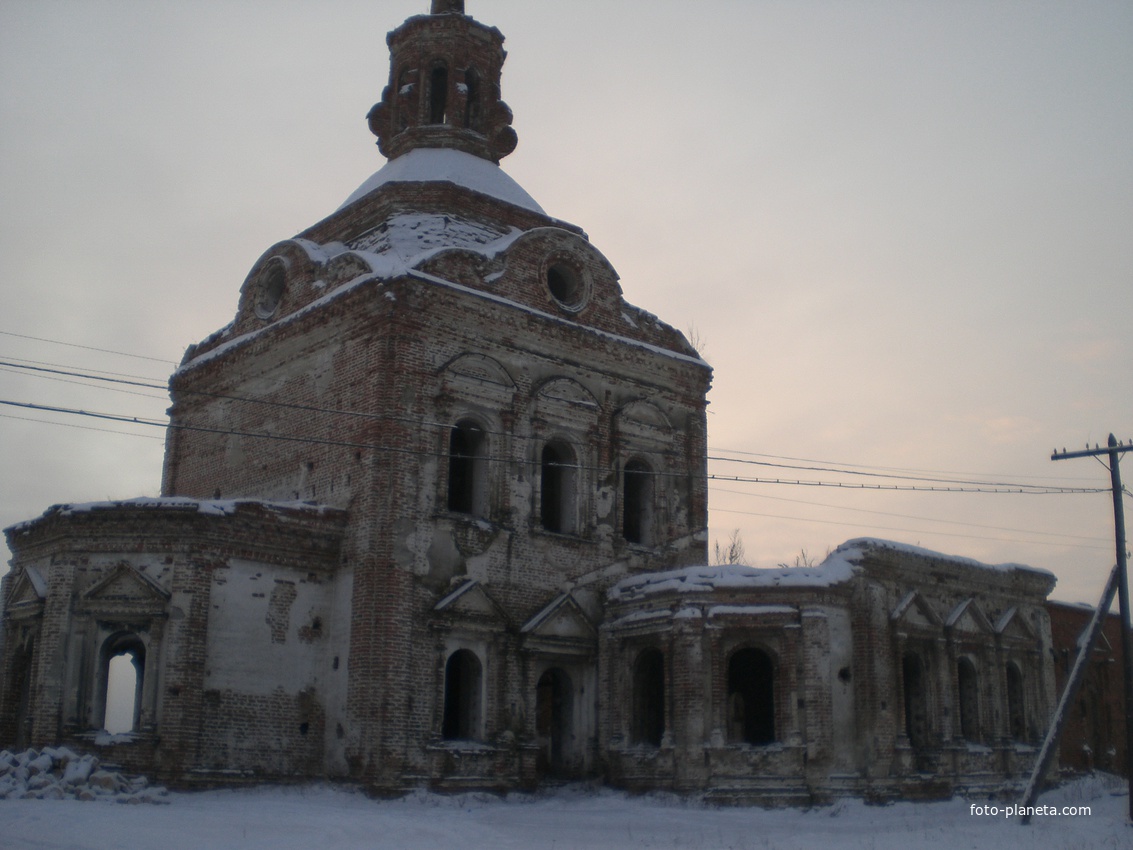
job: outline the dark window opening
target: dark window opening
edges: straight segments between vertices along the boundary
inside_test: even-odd
[[[1009,662],[1006,667],[1007,702],[1008,714],[1009,735],[1013,740],[1022,742],[1027,739],[1023,678],[1019,667],[1013,662]]]
[[[450,436],[448,499],[448,510],[483,517],[487,512],[487,475],[485,451],[486,443],[484,432],[475,422],[463,421],[453,427]]]
[[[755,648],[745,648],[737,651],[730,658],[728,668],[728,712],[730,740],[759,745],[775,742],[774,663],[767,653]]]
[[[643,461],[635,459],[626,463],[624,470],[623,515],[623,536],[628,542],[644,544],[649,542],[649,536],[651,521],[652,485],[652,476],[650,468]]]
[[[927,700],[924,665],[919,655],[915,653],[906,653],[902,660],[905,732],[913,749],[924,749],[928,743],[928,723]]]
[[[544,446],[541,457],[540,516],[544,530],[560,533],[573,533],[575,529],[576,506],[575,501],[575,463],[574,454],[570,446],[561,441],[553,441]]]
[[[466,99],[465,122],[465,127],[478,132],[483,132],[482,123],[482,108],[480,100],[481,86],[479,76],[474,69],[469,68],[465,72]]]
[[[536,732],[539,748],[536,767],[541,775],[559,776],[565,775],[569,766],[567,755],[572,737],[571,718],[571,681],[566,672],[559,668],[554,668],[545,672],[538,680],[536,698]]]
[[[444,710],[442,728],[442,735],[446,740],[479,738],[481,695],[481,664],[476,655],[468,649],[461,649],[454,652],[447,661],[445,671]]]
[[[959,697],[959,706],[961,734],[964,739],[971,742],[976,742],[980,741],[979,722],[978,689],[978,677],[974,666],[968,658],[962,658],[958,661],[957,670]]]
[[[429,109],[429,124],[446,124],[448,85],[448,70],[443,66],[435,66],[430,73]]]
[[[635,663],[633,671],[633,712],[631,732],[631,742],[660,746],[663,737],[665,725],[665,712],[664,708],[665,692],[664,658],[660,650],[653,648],[642,650]]]
[[[586,289],[579,271],[567,263],[557,262],[548,267],[546,274],[546,280],[548,288],[554,299],[564,307],[573,310],[580,309],[585,299]]]

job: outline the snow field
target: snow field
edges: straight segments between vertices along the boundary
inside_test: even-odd
[[[1127,823],[1123,780],[1100,774],[1078,779],[1044,795],[1039,803],[1048,806],[1090,806],[1089,815],[1037,817],[1029,828],[1012,818],[972,815],[971,808],[989,801],[963,800],[871,806],[849,799],[814,810],[739,808],[718,808],[664,794],[633,796],[606,789],[570,786],[542,795],[512,795],[504,799],[485,794],[444,796],[420,791],[400,799],[380,801],[338,786],[314,785],[169,794],[165,806],[113,806],[67,800],[9,800],[0,802],[0,845],[8,850],[189,850],[235,848],[242,850],[531,850],[803,850],[830,848],[853,850],[907,850],[911,848],[948,848],[952,850],[1110,850],[1133,847],[1133,829]]]

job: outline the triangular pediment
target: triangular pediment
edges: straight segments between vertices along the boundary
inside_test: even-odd
[[[1028,643],[1035,643],[1036,639],[1035,634],[1026,620],[1019,612],[1017,608],[1013,606],[1006,611],[995,624],[995,630],[1004,640],[1011,640],[1024,641]]]
[[[905,595],[891,614],[891,620],[904,625],[925,628],[939,628],[943,625],[939,616],[933,608],[918,591],[912,590]]]
[[[169,598],[169,594],[152,580],[134,568],[126,564],[121,564],[89,588],[82,596],[87,603],[163,603]]]
[[[593,640],[597,634],[596,628],[571,594],[567,593],[559,596],[526,623],[520,630],[524,633],[543,638],[558,638],[572,640]]]
[[[492,619],[503,623],[506,619],[502,610],[477,580],[472,580],[466,582],[441,599],[434,607],[434,611],[452,616],[476,619]]]
[[[989,634],[993,631],[990,623],[977,604],[974,599],[968,599],[956,606],[949,615],[945,624],[954,632],[974,634]]]
[[[46,595],[46,582],[34,567],[26,567],[22,573],[16,578],[9,595],[7,606],[9,611],[20,609],[41,608]]]

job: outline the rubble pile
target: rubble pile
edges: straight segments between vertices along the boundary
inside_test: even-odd
[[[164,787],[150,785],[145,776],[129,776],[101,766],[98,758],[92,755],[79,755],[65,747],[46,747],[41,750],[30,749],[17,753],[0,750],[0,799],[48,799],[111,800],[121,803],[165,803],[168,792]]]

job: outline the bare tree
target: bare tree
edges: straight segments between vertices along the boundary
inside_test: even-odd
[[[703,358],[706,350],[706,340],[695,324],[690,323],[687,328],[685,334],[688,342],[699,355]]]
[[[793,564],[781,563],[778,565],[783,568],[812,568],[818,565],[819,561],[808,554],[807,550],[803,548],[798,555],[795,556]]]
[[[730,535],[727,545],[722,546],[719,540],[714,541],[713,563],[718,565],[731,564],[746,564],[745,557],[745,547],[739,529],[735,529]]]

